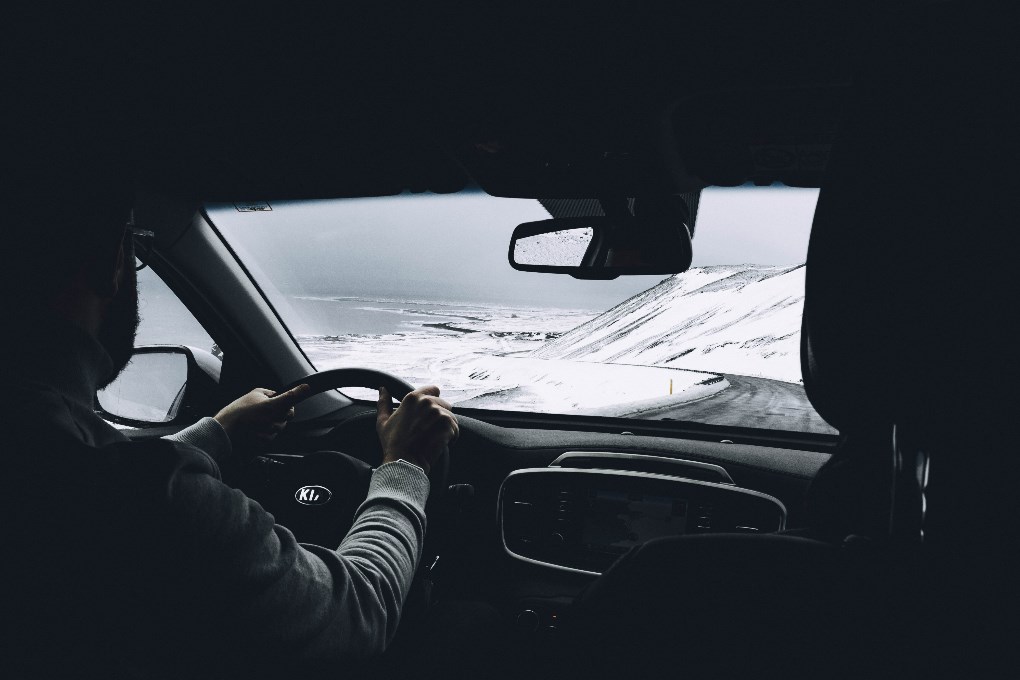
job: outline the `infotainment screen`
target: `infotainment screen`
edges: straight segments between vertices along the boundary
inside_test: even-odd
[[[687,502],[673,497],[630,493],[605,489],[589,489],[581,530],[581,542],[590,550],[622,554],[631,548],[654,538],[685,533],[687,514]]]

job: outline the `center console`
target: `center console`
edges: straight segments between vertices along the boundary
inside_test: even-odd
[[[550,467],[516,470],[503,481],[499,496],[500,531],[506,552],[515,559],[555,569],[593,575],[600,575],[621,555],[631,548],[654,538],[702,533],[738,532],[763,533],[783,530],[786,519],[786,509],[780,501],[763,493],[737,487],[730,482],[683,478],[667,474],[623,470]]]

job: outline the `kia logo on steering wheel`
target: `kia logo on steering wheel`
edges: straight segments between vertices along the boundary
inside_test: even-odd
[[[295,493],[295,500],[304,505],[322,505],[328,503],[332,496],[331,492],[325,487],[316,485],[309,485],[299,488]]]

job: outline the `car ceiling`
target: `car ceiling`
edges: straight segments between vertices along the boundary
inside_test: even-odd
[[[797,2],[703,2],[661,11],[608,2],[569,8],[513,3],[479,8],[475,2],[408,6],[390,3],[308,12],[188,13],[176,7],[161,15],[148,8],[136,14],[48,18],[42,31],[26,20],[14,50],[15,97],[29,135],[20,141],[29,159],[60,157],[69,146],[127,150],[142,181],[206,199],[221,200],[383,195],[409,191],[451,192],[475,183],[496,196],[583,198],[695,191],[708,184],[733,185],[749,182],[817,186],[848,95],[851,78],[853,22],[842,4]]]

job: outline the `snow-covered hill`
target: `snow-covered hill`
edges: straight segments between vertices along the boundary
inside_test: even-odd
[[[669,278],[555,339],[550,340],[531,354],[536,358],[664,366],[697,370],[764,377],[800,383],[799,338],[804,292],[804,266],[727,265],[696,268]]]

